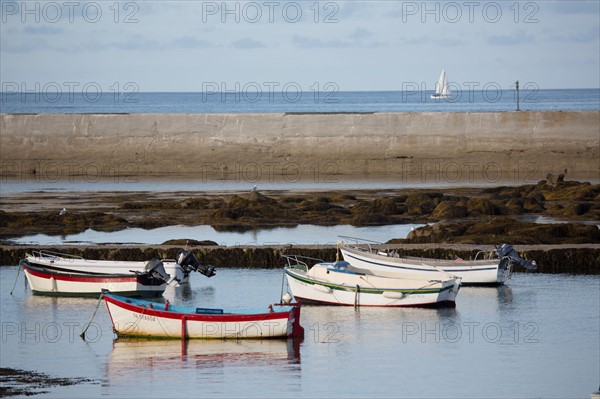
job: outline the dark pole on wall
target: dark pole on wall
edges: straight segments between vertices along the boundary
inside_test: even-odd
[[[515,83],[516,91],[516,100],[517,106],[516,111],[520,111],[519,100],[519,82],[518,79]]]

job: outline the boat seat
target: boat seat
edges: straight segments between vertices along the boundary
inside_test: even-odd
[[[196,308],[195,313],[198,314],[216,314],[220,315],[224,314],[224,311],[222,309],[218,309],[200,308]]]
[[[333,262],[332,268],[338,270],[347,270],[350,265],[347,261],[338,261],[334,263]]]

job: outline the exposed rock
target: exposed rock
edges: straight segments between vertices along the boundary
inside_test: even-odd
[[[557,224],[540,224],[521,222],[506,218],[498,218],[488,222],[460,223],[455,222],[437,223],[431,226],[425,226],[411,231],[404,242],[409,243],[460,243],[483,244],[497,244],[503,242],[514,244],[559,244],[600,243],[600,229],[594,225],[575,224],[571,223]]]
[[[238,194],[201,194],[182,199],[170,193],[161,197],[161,193],[147,194],[130,193],[96,196],[89,195],[87,199],[88,209],[82,210],[81,199],[64,205],[70,210],[62,216],[59,211],[63,203],[53,211],[6,211],[11,208],[3,205],[0,213],[0,237],[5,238],[40,233],[53,235],[78,233],[90,229],[109,231],[132,227],[153,228],[178,224],[232,227],[246,230],[261,226],[283,226],[301,224],[327,225],[352,224],[357,226],[405,223],[428,223],[446,219],[488,219],[492,216],[516,217],[526,215],[547,216],[563,220],[582,221],[600,221],[600,185],[558,180],[553,188],[543,182],[533,185],[479,189],[471,188],[455,188],[443,193],[426,189],[386,190],[365,190],[356,196],[354,192],[284,193],[278,192],[268,195],[255,191]],[[63,201],[61,194],[46,194],[37,200]]]
[[[493,215],[497,215],[500,213],[499,210],[493,202],[486,198],[478,197],[473,197],[468,200],[467,205],[467,212],[469,216]]]
[[[457,201],[443,201],[438,204],[432,213],[431,216],[436,219],[459,218],[463,218],[467,216],[468,212],[465,206],[461,203]]]
[[[162,243],[161,245],[165,245],[184,246],[218,246],[218,243],[215,242],[210,240],[202,240],[202,241],[191,239],[174,239],[172,240],[168,240]]]

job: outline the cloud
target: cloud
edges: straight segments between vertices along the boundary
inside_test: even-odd
[[[189,49],[200,48],[204,48],[215,47],[214,44],[205,40],[201,40],[193,36],[182,36],[171,41],[170,47],[177,48]]]
[[[324,40],[320,38],[314,38],[306,36],[296,35],[292,37],[292,43],[298,47],[303,48],[349,48],[351,47],[366,48],[384,47],[388,44],[377,41],[366,41],[373,36],[373,33],[364,29],[357,28],[353,33],[349,34],[347,39],[330,39]]]
[[[161,45],[157,41],[146,39],[139,35],[134,35],[130,38],[125,40],[117,41],[113,41],[105,45],[99,44],[96,48],[102,49],[113,48],[121,50],[125,50],[129,51],[133,50],[146,51],[155,51],[161,49]]]
[[[347,41],[342,41],[337,39],[323,40],[319,38],[312,38],[305,36],[295,35],[292,39],[292,43],[298,47],[303,48],[339,48],[350,47],[351,43]]]
[[[447,37],[443,37],[415,36],[417,37],[401,38],[400,41],[402,45],[434,45],[446,47],[461,46],[467,44],[466,40],[445,36]]]
[[[365,40],[373,36],[373,33],[364,29],[358,28],[350,35],[351,40],[352,39],[358,41]]]
[[[60,34],[64,32],[63,29],[58,28],[53,26],[28,26],[23,29],[23,32],[27,34],[40,35],[53,35]]]
[[[558,33],[560,34],[551,34],[546,36],[546,40],[553,42],[562,42],[585,43],[589,43],[597,41],[600,39],[600,28],[595,28],[584,32],[579,32],[568,34]]]
[[[0,47],[2,53],[26,53],[40,51],[62,51],[61,47],[54,46],[49,43],[43,38],[41,38],[32,41],[24,42],[11,41],[2,39]]]
[[[505,46],[510,46],[530,43],[534,42],[534,37],[522,31],[519,31],[509,35],[492,35],[487,38],[486,43],[490,45]]]
[[[3,38],[2,43],[0,48],[3,53],[24,53],[40,51],[47,51],[71,54],[91,51],[96,52],[114,50],[128,51],[151,52],[162,51],[174,49],[194,49],[220,47],[212,42],[198,39],[193,36],[184,36],[176,38],[168,42],[161,42],[151,39],[147,39],[140,35],[135,35],[119,40],[106,41],[94,40],[68,43],[62,42],[59,44],[55,41],[50,42],[43,37],[37,38],[34,40],[28,40],[10,41]]]
[[[552,10],[556,13],[560,15],[569,14],[586,14],[597,15],[600,11],[600,3],[596,1],[578,1],[572,0],[570,1],[559,1],[555,3],[550,3],[553,5]]]
[[[362,19],[369,10],[369,6],[368,2],[364,2],[352,0],[353,1],[336,2],[322,3],[321,8],[321,12],[325,15],[329,14],[329,17],[334,19],[343,20],[352,16],[359,15]]]
[[[241,39],[235,40],[235,41],[231,43],[234,48],[243,49],[248,49],[263,48],[267,47],[265,44],[259,41],[255,40],[251,38],[243,38]]]

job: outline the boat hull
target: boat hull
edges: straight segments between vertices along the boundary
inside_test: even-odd
[[[108,274],[110,275],[59,272],[29,264],[28,262],[22,262],[22,266],[29,284],[34,294],[39,295],[68,296],[85,296],[98,297],[104,288],[123,295],[149,297],[162,295],[166,287],[166,282],[152,278],[146,274]]]
[[[310,276],[305,272],[294,269],[286,268],[286,276],[289,288],[295,299],[307,303],[329,305],[389,307],[455,307],[455,299],[460,287],[460,281],[453,279],[442,281],[432,282],[420,280],[405,281],[402,288],[396,288],[392,285],[385,287],[375,287],[366,280],[357,278],[353,281],[353,277],[341,279],[332,278],[327,281],[323,279],[317,279]]]
[[[501,285],[511,278],[512,266],[510,262],[503,262],[499,259],[475,261],[442,261],[434,259],[415,259],[395,257],[377,254],[363,250],[342,246],[340,250],[345,261],[357,268],[373,271],[375,273],[396,273],[415,278],[438,279],[441,272],[461,278],[462,286],[475,285]]]
[[[125,298],[120,298],[106,293],[104,297],[111,318],[114,330],[118,336],[129,337],[161,338],[172,339],[250,339],[283,338],[299,336],[303,335],[303,330],[300,326],[300,306],[274,306],[274,311],[266,313],[262,312],[234,313],[230,312],[216,313],[214,309],[199,309],[194,313],[176,311],[178,307],[154,303],[151,308],[148,302]]]
[[[81,258],[72,258],[48,255],[42,256],[30,255],[28,254],[25,259],[33,266],[52,268],[58,271],[79,272],[94,274],[128,274],[133,272],[137,272],[141,273],[146,271],[145,268],[148,262],[142,261],[121,261],[99,260],[93,260]],[[165,271],[172,277],[176,277],[179,282],[184,283],[189,281],[189,275],[184,272],[182,267],[174,261],[166,261],[162,261]]]

